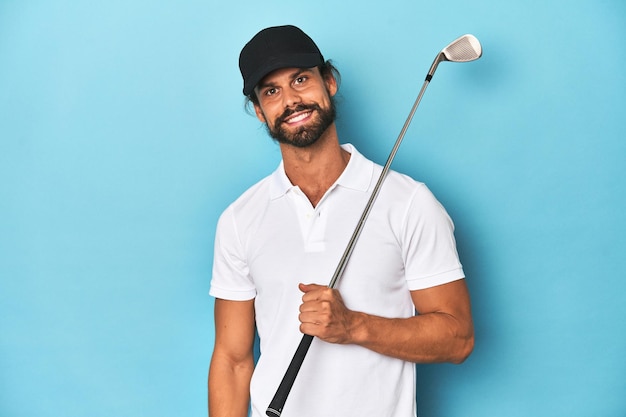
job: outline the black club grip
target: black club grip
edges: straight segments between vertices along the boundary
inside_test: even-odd
[[[304,334],[298,347],[280,384],[275,394],[266,411],[266,415],[270,417],[279,417],[281,413],[294,382],[304,360],[313,339],[313,336]]]

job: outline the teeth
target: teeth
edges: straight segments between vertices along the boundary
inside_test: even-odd
[[[301,114],[300,114],[288,119],[287,120],[288,123],[296,123],[308,117],[311,113],[312,112],[306,112]]]

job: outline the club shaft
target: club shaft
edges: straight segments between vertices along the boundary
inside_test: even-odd
[[[342,275],[352,254],[355,244],[359,237],[367,218],[376,199],[393,161],[418,107],[429,81],[425,81],[396,141],[383,168],[375,186],[350,239],[342,257],[339,262],[334,274],[328,286],[330,288],[335,288],[337,282]]]
[[[426,79],[395,143],[391,151],[374,188],[351,237],[328,286],[330,288],[334,288],[345,269],[368,216],[404,137],[410,125],[414,115],[421,101],[423,95],[430,81],[431,76]],[[300,343],[278,388],[266,411],[267,417],[280,417],[283,408],[313,339],[313,336],[304,334]]]

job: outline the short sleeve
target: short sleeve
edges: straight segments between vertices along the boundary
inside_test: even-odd
[[[214,247],[214,256],[212,276],[209,294],[217,298],[238,301],[254,299],[256,295],[255,285],[250,276],[243,246],[238,235],[234,213],[232,206],[225,210],[218,221]]]
[[[406,214],[403,236],[403,253],[407,283],[410,290],[419,290],[443,284],[464,278],[462,267],[457,253],[453,222],[444,208],[424,184],[420,184],[414,193]]]

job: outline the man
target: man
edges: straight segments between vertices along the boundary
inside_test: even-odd
[[[215,299],[215,345],[209,373],[209,416],[246,416],[250,405],[253,417],[263,416],[303,334],[315,336],[283,411],[283,417],[416,416],[414,363],[461,362],[471,353],[474,341],[469,297],[456,251],[452,221],[424,184],[390,170],[336,290],[326,287],[355,227],[382,168],[362,156],[351,144],[340,145],[335,123],[334,96],[338,89],[337,73],[308,36],[295,26],[264,28],[243,49],[239,57],[245,95],[252,101],[256,115],[279,145],[283,161],[275,172],[246,191],[220,217],[216,235],[214,267],[210,293]],[[260,339],[260,356],[255,367],[253,349],[256,328]]]

